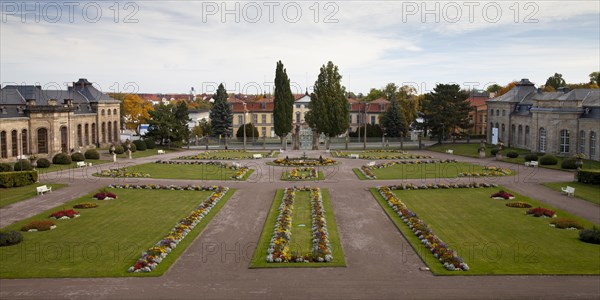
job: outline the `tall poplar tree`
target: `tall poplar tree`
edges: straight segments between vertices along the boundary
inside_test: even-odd
[[[287,75],[286,69],[284,68],[283,64],[280,60],[277,64],[274,82],[275,83],[274,98],[274,108],[273,113],[275,134],[276,134],[280,137],[283,149],[287,144],[284,140],[289,132],[292,130],[294,98],[290,86],[290,81]]]

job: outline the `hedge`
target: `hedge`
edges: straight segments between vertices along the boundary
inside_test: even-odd
[[[41,158],[37,160],[37,167],[40,168],[49,168],[51,164],[51,163],[48,159],[44,158]]]
[[[540,165],[555,165],[558,163],[558,159],[552,155],[548,154],[546,154],[539,158],[538,161]]]
[[[100,157],[100,155],[98,151],[94,149],[89,149],[84,153],[84,157],[87,159],[99,159]]]
[[[575,159],[573,158],[564,158],[561,164],[561,168],[564,169],[577,169],[577,163]]]
[[[79,152],[76,152],[71,155],[71,160],[75,162],[85,161],[85,158],[83,154]]]
[[[579,170],[577,174],[577,179],[579,182],[597,185],[600,185],[600,170]]]
[[[7,163],[0,163],[0,172],[12,172],[13,170],[12,165]]]
[[[146,145],[146,148],[149,149],[154,149],[156,148],[156,144],[154,140],[152,139],[145,139],[144,141]]]
[[[18,172],[6,172],[0,173],[0,187],[4,187],[7,188],[23,186],[29,185],[37,182],[38,178],[38,171],[20,171]]]
[[[10,231],[8,232],[0,232],[0,247],[3,246],[7,246],[14,245],[19,243],[23,240],[23,236],[21,233],[14,231]]]
[[[13,167],[14,171],[29,171],[33,169],[29,160],[24,159],[20,159],[15,163]]]
[[[500,151],[500,149],[498,148],[494,148],[491,150],[491,154],[493,155],[497,155]]]
[[[146,143],[142,140],[134,140],[133,143],[138,151],[145,151],[147,148]]]
[[[516,158],[520,155],[515,151],[510,151],[507,153],[507,157],[512,158]]]
[[[538,155],[536,154],[526,154],[525,157],[525,161],[537,161],[538,159]]]
[[[585,242],[590,243],[596,244],[600,244],[600,231],[597,227],[593,227],[595,228],[581,230],[579,233],[579,239]]]
[[[72,161],[70,156],[64,153],[58,153],[53,157],[52,162],[54,164],[68,165],[71,164]]]

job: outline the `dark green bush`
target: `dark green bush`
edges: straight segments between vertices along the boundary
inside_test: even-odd
[[[14,231],[10,231],[8,232],[0,232],[0,247],[14,245],[20,243],[23,239],[23,237],[21,233]]]
[[[132,153],[137,151],[137,146],[133,143],[130,144],[130,149]]]
[[[4,172],[0,173],[0,187],[4,187],[7,188],[23,186],[29,185],[37,182],[38,178],[38,171],[20,171],[18,172]]]
[[[0,172],[9,172],[13,171],[12,165],[7,163],[0,163]]]
[[[154,149],[156,148],[156,144],[154,140],[152,139],[145,139],[144,141],[146,145],[146,148],[149,149]]]
[[[40,168],[49,168],[51,164],[51,163],[48,159],[44,158],[41,158],[37,160],[37,167]]]
[[[491,154],[493,155],[497,155],[500,150],[499,148],[494,148],[491,150]]]
[[[123,154],[124,152],[125,151],[123,146],[119,145],[115,146],[115,148],[114,153],[119,154]]]
[[[507,157],[512,158],[517,158],[519,154],[515,151],[510,151],[507,153]]]
[[[579,182],[597,185],[600,185],[600,170],[579,170],[577,174],[577,178]]]
[[[538,159],[538,158],[537,154],[532,154],[534,153],[525,155],[525,161],[537,161]]]
[[[544,155],[538,159],[539,164],[544,165],[555,165],[558,163],[558,159],[552,155],[548,154]]]
[[[172,143],[171,141],[170,147],[177,148],[182,148],[183,146],[183,142],[181,141],[173,141]]]
[[[561,166],[561,168],[564,169],[577,169],[577,167],[576,160],[573,158],[566,158],[562,161]]]
[[[33,169],[29,160],[23,159],[21,159],[16,162],[13,167],[14,171],[28,171]]]
[[[138,151],[145,151],[147,148],[146,143],[142,140],[134,140],[133,143]]]
[[[72,161],[70,156],[64,153],[58,153],[53,157],[52,162],[53,164],[57,164],[66,165],[71,164]]]
[[[596,227],[591,228],[593,229],[584,229],[579,232],[579,239],[584,242],[596,244],[600,244],[600,230]]]
[[[94,149],[89,149],[84,153],[85,159],[99,159],[100,157],[100,155],[98,151]]]
[[[71,160],[77,162],[81,161],[85,161],[85,158],[83,154],[79,152],[76,152],[71,155]]]

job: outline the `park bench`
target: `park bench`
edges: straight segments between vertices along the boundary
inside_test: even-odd
[[[349,154],[349,158],[354,159],[358,159],[359,157],[359,155],[357,154]]]
[[[451,149],[449,149],[445,151],[447,152],[445,153],[449,154],[453,154],[453,150]]]
[[[568,194],[566,195],[568,196],[574,196],[575,190],[575,188],[568,186],[564,187],[561,187],[561,189],[562,193]]]
[[[159,149],[158,151],[157,149],[157,154],[161,155],[159,154],[165,154],[165,151],[161,149]]]
[[[537,161],[531,161],[529,162],[525,162],[525,166],[528,167],[538,167],[538,165],[539,165]]]
[[[377,163],[374,161],[370,161],[372,162],[367,163],[367,166],[371,167],[375,165]]]
[[[38,195],[42,194],[42,196],[44,192],[51,192],[52,190],[52,188],[45,185],[37,187],[36,186],[36,190]]]
[[[259,159],[262,158],[262,154],[253,154],[253,158],[255,159]]]
[[[76,164],[76,165],[78,168],[83,167],[85,167],[89,165],[85,162],[83,161],[78,161]]]
[[[19,155],[18,154],[17,159],[28,159],[30,158],[26,155]]]

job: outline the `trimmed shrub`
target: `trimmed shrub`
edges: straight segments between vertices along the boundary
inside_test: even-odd
[[[23,186],[29,185],[35,183],[38,179],[38,171],[20,171],[18,172],[4,172],[0,173],[0,187],[4,187],[7,188]]]
[[[596,244],[600,244],[600,230],[596,227],[591,228],[593,229],[584,229],[579,232],[579,239],[584,242]]]
[[[94,159],[96,160],[100,158],[100,155],[98,151],[94,149],[88,149],[84,154],[85,159]]]
[[[51,230],[51,227],[55,225],[55,222],[51,220],[34,220],[29,223],[21,228],[21,231],[28,231],[32,229],[34,229],[38,231],[44,231]]]
[[[561,168],[564,169],[577,169],[577,167],[576,160],[573,158],[566,158],[562,161],[561,166]]]
[[[555,165],[558,163],[558,159],[552,155],[548,154],[544,155],[538,159],[539,164],[544,165]]]
[[[491,154],[495,156],[495,155],[499,154],[497,153],[501,151],[500,150],[499,148],[494,148],[491,150]]]
[[[138,151],[145,151],[147,148],[146,143],[142,140],[134,140],[133,143]]]
[[[85,161],[85,158],[83,154],[79,152],[78,152],[71,154],[71,160],[75,162],[84,161]]]
[[[579,170],[577,174],[577,178],[579,182],[592,184],[596,185],[600,185],[600,170]]]
[[[156,144],[154,140],[152,139],[145,139],[144,141],[146,145],[146,148],[149,149],[154,149],[156,148]]]
[[[114,153],[119,154],[123,154],[125,152],[123,146],[119,145],[115,146],[115,148]]]
[[[20,243],[23,239],[23,237],[21,233],[14,231],[10,231],[8,232],[0,232],[0,247],[14,245]]]
[[[58,153],[53,157],[52,162],[53,164],[57,164],[66,165],[71,164],[72,161],[70,156],[64,153]]]
[[[37,167],[40,168],[49,168],[51,164],[51,163],[48,159],[44,158],[41,158],[37,160]]]
[[[556,228],[565,229],[570,228],[583,229],[583,226],[577,221],[572,219],[566,218],[556,218],[551,221],[550,224],[553,224]]]
[[[132,153],[137,151],[137,146],[133,143],[130,144],[130,149]]]
[[[510,151],[507,153],[507,157],[512,158],[516,158],[518,157],[518,153],[514,151]]]
[[[526,154],[525,157],[525,161],[529,161],[527,162],[533,161],[537,161],[538,159],[538,158],[537,154]]]
[[[13,167],[14,171],[29,171],[33,169],[29,160],[21,159],[16,162]]]
[[[9,172],[13,171],[12,165],[7,163],[0,163],[0,172]]]

